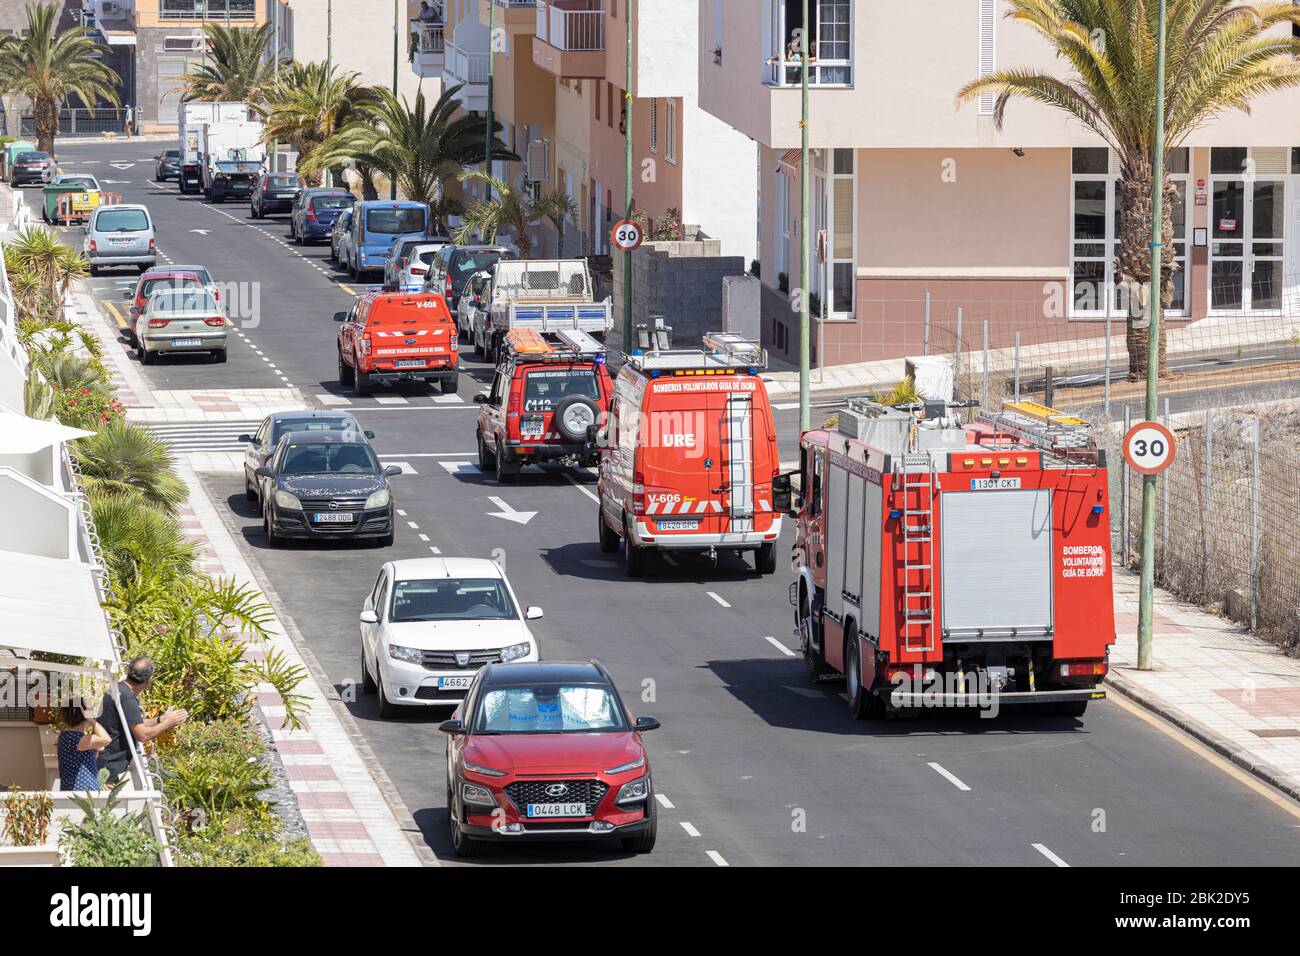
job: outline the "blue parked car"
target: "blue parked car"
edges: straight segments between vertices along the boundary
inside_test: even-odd
[[[345,210],[351,209],[356,200],[352,194],[341,188],[310,188],[299,191],[290,212],[290,237],[299,245],[319,240],[329,240],[334,223]]]
[[[429,222],[429,210],[425,204],[399,200],[377,200],[357,203],[353,210],[350,242],[341,250],[343,256],[341,263],[354,279],[361,279],[364,274],[383,270],[395,240],[402,237],[427,235]]]

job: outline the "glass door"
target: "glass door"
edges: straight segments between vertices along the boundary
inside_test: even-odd
[[[1253,310],[1280,311],[1284,289],[1284,232],[1285,220],[1284,183],[1278,180],[1262,180],[1251,183],[1250,215],[1251,221],[1251,246],[1249,254],[1250,280],[1250,294],[1246,307]]]
[[[1246,288],[1244,280],[1246,266],[1245,231],[1245,183],[1240,180],[1214,181],[1211,229],[1212,237],[1210,279],[1210,302],[1212,311],[1236,311],[1246,308]]]
[[[1280,311],[1284,289],[1284,266],[1285,186],[1282,180],[1253,180],[1243,179],[1213,181],[1213,203],[1211,227],[1210,301],[1211,311]]]

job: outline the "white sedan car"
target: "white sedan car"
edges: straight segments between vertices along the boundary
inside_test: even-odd
[[[378,694],[380,718],[396,717],[404,706],[452,706],[461,703],[478,670],[487,663],[539,660],[539,647],[526,622],[543,617],[541,608],[531,606],[521,613],[515,594],[498,563],[489,559],[440,557],[392,561],[383,566],[360,614],[363,691]]]

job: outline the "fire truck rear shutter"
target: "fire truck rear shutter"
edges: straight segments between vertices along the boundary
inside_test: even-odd
[[[1030,638],[1051,636],[1053,621],[1053,539],[1051,490],[1024,489],[1020,490],[951,492],[941,493],[942,605],[941,623],[945,633],[964,640],[1001,639],[1011,636]]]

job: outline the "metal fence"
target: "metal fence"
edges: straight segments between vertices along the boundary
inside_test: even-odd
[[[59,134],[66,135],[81,133],[96,133],[109,131],[119,133],[125,130],[127,113],[125,108],[98,108],[66,107],[59,110]],[[36,132],[34,117],[31,113],[24,113],[20,118],[20,135],[24,137],[34,137]]]
[[[1160,381],[1160,416],[1179,438],[1173,466],[1157,479],[1156,581],[1180,597],[1231,615],[1293,652],[1300,650],[1300,392],[1300,303],[1283,289],[1271,290],[1257,281],[1252,298],[1279,306],[1266,311],[1226,310],[1195,321],[1173,314],[1165,325],[1166,370]],[[1141,477],[1125,466],[1119,444],[1128,424],[1144,418],[1145,378],[1130,378],[1126,313],[1071,319],[1028,307],[1010,308],[976,300],[960,304],[931,297],[925,302],[885,303],[884,314],[910,314],[922,320],[909,322],[907,353],[945,356],[952,364],[956,395],[991,407],[1015,398],[1033,399],[1094,422],[1110,465],[1115,562],[1135,568],[1140,554]],[[1229,280],[1209,289],[1209,302],[1241,302],[1242,286]],[[1300,275],[1286,280],[1286,289],[1300,289]],[[901,362],[888,369],[901,378]]]

